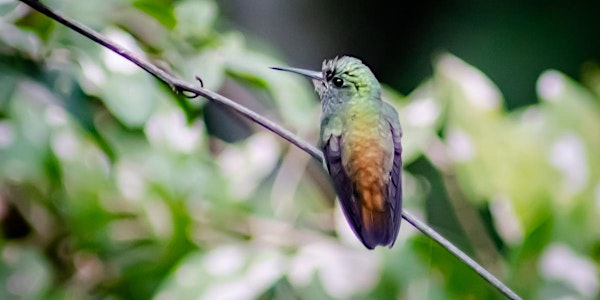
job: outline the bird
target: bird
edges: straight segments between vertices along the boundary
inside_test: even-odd
[[[374,249],[377,245],[392,248],[398,236],[402,215],[402,183],[401,179],[402,163],[402,130],[397,111],[388,103],[382,100],[382,90],[381,85],[369,67],[359,59],[351,56],[343,56],[323,61],[321,72],[289,67],[271,67],[276,70],[291,72],[310,78],[321,101],[321,116],[319,146],[323,153],[325,167],[331,178],[344,215],[353,232],[366,248]]]

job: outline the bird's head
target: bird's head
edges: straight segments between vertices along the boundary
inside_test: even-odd
[[[301,69],[276,67],[272,69],[292,72],[312,78],[315,89],[323,102],[331,102],[332,104],[343,103],[355,97],[369,97],[373,99],[380,99],[381,87],[374,75],[369,68],[358,59],[350,56],[343,56],[328,60],[323,62],[321,71],[313,71]]]

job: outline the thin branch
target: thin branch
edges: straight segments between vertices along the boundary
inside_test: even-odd
[[[137,65],[158,79],[169,85],[173,90],[179,93],[189,92],[193,94],[193,97],[200,96],[221,104],[241,114],[267,129],[277,134],[283,138],[311,155],[318,160],[322,160],[322,154],[313,146],[307,142],[298,138],[291,132],[268,119],[245,107],[230,99],[202,87],[196,87],[186,82],[181,80],[159,68],[140,56],[131,52],[111,41],[92,29],[74,20],[65,17],[36,0],[20,0],[36,10],[101,45],[111,50],[121,56]]]
[[[152,75],[170,86],[175,92],[182,93],[186,92],[191,93],[195,96],[200,96],[225,106],[239,113],[298,147],[319,161],[323,163],[323,155],[321,151],[309,143],[303,140],[291,132],[270,120],[243,106],[226,97],[202,87],[196,87],[162,70],[145,59],[110,41],[97,32],[75,21],[63,16],[36,0],[19,0],[34,9],[81,34],[132,62]],[[421,232],[436,242],[467,265],[509,299],[522,299],[502,282],[433,229],[413,216],[408,212],[403,210],[402,217]]]

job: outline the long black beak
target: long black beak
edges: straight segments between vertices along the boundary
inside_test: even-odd
[[[318,71],[307,70],[303,69],[287,67],[271,67],[271,69],[290,72],[302,75],[313,79],[316,80],[322,81],[323,80],[323,76],[322,72]]]

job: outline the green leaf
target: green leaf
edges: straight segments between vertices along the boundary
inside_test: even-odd
[[[101,98],[113,115],[125,125],[132,128],[139,128],[143,126],[155,109],[158,101],[156,84],[153,78],[147,74],[136,70],[134,73],[128,74],[117,72],[110,74],[106,80],[102,85]]]
[[[218,7],[213,1],[207,0],[203,0],[195,1],[188,0],[186,1],[178,1],[175,8],[175,15],[177,20],[177,24],[174,31],[185,38],[200,39],[207,37],[212,32],[212,28],[218,16]]]
[[[5,299],[38,299],[45,298],[46,294],[51,287],[52,281],[52,273],[50,269],[50,265],[38,251],[29,247],[20,245],[5,245],[3,248],[3,262],[0,266],[0,280],[6,285],[0,291],[0,298]]]
[[[151,16],[164,26],[169,29],[173,29],[177,23],[177,21],[175,17],[174,8],[171,1],[165,0],[158,1],[142,0],[137,0],[133,2],[133,6],[139,10]]]
[[[454,56],[446,55],[441,57],[436,67],[436,82],[439,97],[444,101],[447,108],[447,121],[444,133],[449,159],[455,167],[456,175],[464,193],[470,201],[477,202],[507,199],[511,202],[525,232],[530,232],[548,217],[551,208],[549,200],[555,196],[558,175],[544,155],[546,147],[541,136],[525,123],[520,123],[502,110],[503,99],[499,91],[485,75]]]
[[[1,62],[0,64],[0,68],[4,69],[6,73],[0,73],[0,116],[4,114],[15,90],[18,80],[16,76],[12,74],[8,74],[7,69]]]

